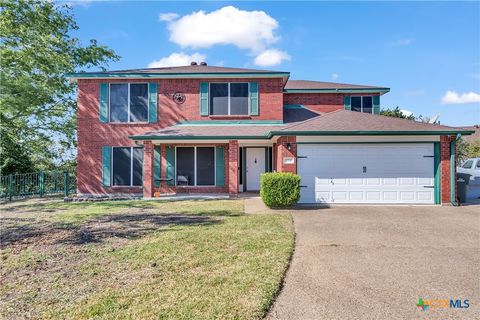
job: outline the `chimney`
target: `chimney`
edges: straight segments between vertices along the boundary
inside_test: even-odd
[[[198,65],[197,64],[197,62],[193,61],[189,64],[192,66]]]
[[[207,66],[207,63],[205,62],[200,62],[200,65],[203,66]]]

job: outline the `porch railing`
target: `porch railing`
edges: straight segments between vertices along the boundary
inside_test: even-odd
[[[76,188],[76,176],[73,174],[68,172],[54,171],[44,171],[39,172],[20,174],[12,174],[5,176],[0,176],[0,199],[10,201],[16,199],[30,197],[41,197],[57,195],[62,195],[67,196],[71,193],[75,192]]]

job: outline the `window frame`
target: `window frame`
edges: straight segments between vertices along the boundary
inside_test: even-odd
[[[240,82],[209,82],[209,86],[208,93],[209,91],[208,104],[208,112],[209,116],[217,116],[221,117],[224,116],[237,117],[250,116],[250,83],[241,81]],[[211,90],[211,83],[216,84],[227,84],[228,86],[228,104],[227,108],[228,112],[227,114],[213,114],[211,113],[212,109],[212,106],[210,102]],[[247,113],[245,114],[236,114],[232,115],[231,112],[231,83],[236,84],[247,84]]]
[[[363,113],[370,114],[374,114],[374,112],[373,97],[375,96],[371,95],[363,95],[359,96],[351,96],[351,98],[360,98],[361,104],[361,108],[360,112]],[[371,97],[372,101],[372,112],[370,113],[364,112],[363,109],[363,98],[365,97]],[[355,112],[357,112],[356,110]]]
[[[143,151],[143,147],[125,146],[112,146],[111,149],[111,186],[114,187],[143,187],[144,176],[143,167],[143,156],[142,159],[142,183],[139,185],[134,185],[133,182],[133,149],[142,149]],[[130,184],[128,185],[115,185],[114,174],[114,149],[116,148],[129,148],[130,150]]]
[[[175,187],[212,187],[216,187],[216,175],[217,171],[216,166],[217,157],[216,152],[216,146],[208,145],[202,145],[198,147],[208,147],[213,148],[214,159],[213,172],[214,178],[213,182],[215,182],[211,185],[198,185],[197,172],[197,146],[190,146],[186,145],[184,146],[175,146],[175,175],[174,177]],[[194,178],[195,184],[191,185],[181,185],[179,186],[177,180],[177,169],[178,165],[177,158],[177,148],[194,148]]]
[[[110,82],[112,83],[108,83],[108,122],[111,123],[116,124],[135,123],[144,124],[148,123],[149,115],[150,117],[149,103],[150,89],[149,82]],[[111,85],[113,84],[127,84],[128,89],[127,92],[127,99],[128,103],[127,108],[127,117],[128,121],[124,122],[118,121],[111,121],[111,105],[110,107],[111,99]],[[131,105],[130,107],[131,102],[130,97],[131,97],[130,88],[131,84],[143,84],[147,86],[147,114],[146,121],[130,121],[131,116],[130,111]]]

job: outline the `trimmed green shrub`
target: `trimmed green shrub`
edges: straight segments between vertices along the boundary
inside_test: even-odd
[[[260,195],[264,203],[269,207],[278,208],[289,207],[297,203],[300,197],[300,176],[292,173],[278,172],[269,172],[261,175],[261,186]]]

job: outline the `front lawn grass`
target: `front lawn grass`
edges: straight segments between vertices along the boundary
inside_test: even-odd
[[[2,268],[1,272],[2,280],[0,309],[4,318],[16,318],[137,319],[253,319],[262,317],[276,294],[293,249],[294,236],[291,215],[244,215],[242,200],[192,201],[170,202],[144,201],[124,201],[89,203],[65,203],[57,201],[31,202],[2,206]]]

